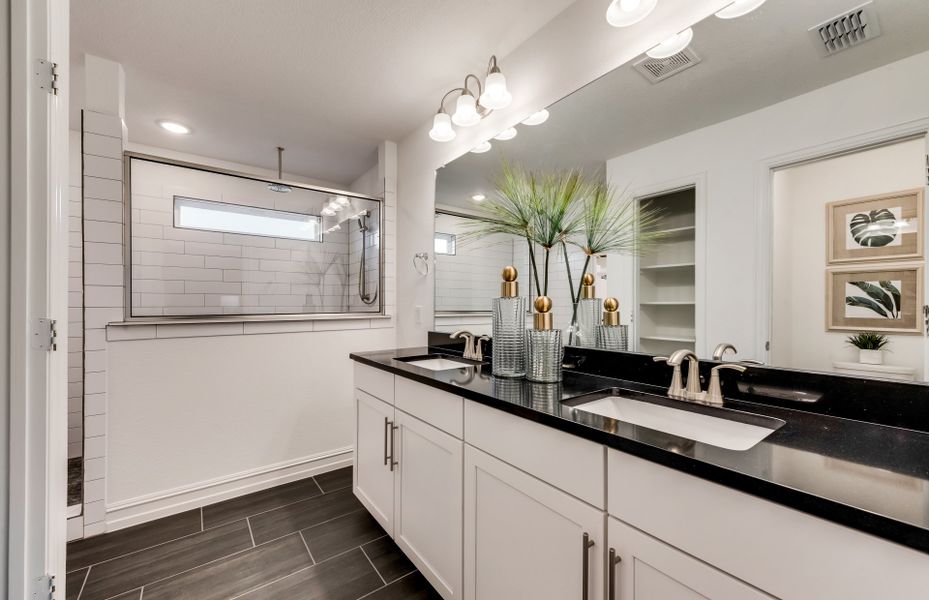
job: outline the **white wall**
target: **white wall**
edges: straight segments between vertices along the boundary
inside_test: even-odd
[[[435,169],[465,153],[479,142],[514,124],[637,56],[669,36],[693,24],[730,4],[732,0],[665,0],[647,20],[631,28],[617,29],[608,25],[604,18],[606,3],[602,0],[578,0],[546,25],[509,55],[498,57],[514,99],[511,107],[494,113],[477,126],[458,132],[457,140],[443,144],[432,141],[428,136],[432,115],[424,115],[424,124],[401,141],[399,147],[399,185],[397,265],[399,297],[397,318],[399,346],[423,344],[433,323],[433,276],[421,277],[414,270],[411,261],[416,252],[432,252],[432,223],[435,200]],[[449,88],[459,84],[455,74],[450,74]]]
[[[857,350],[845,343],[848,332],[826,332],[825,308],[826,286],[826,204],[835,201],[918,188],[924,185],[925,159],[925,139],[917,139],[898,144],[776,171],[773,179],[774,237],[774,295],[771,363],[782,367],[832,371],[835,360],[857,362]],[[915,368],[917,379],[922,379],[925,338],[920,335],[891,335],[885,363]]]
[[[756,228],[756,216],[764,228],[770,228],[770,215],[759,215],[761,197],[760,178],[767,177],[762,165],[787,155],[929,118],[929,77],[929,53],[923,53],[757,111],[659,143],[613,159],[606,164],[611,184],[632,190],[658,188],[664,183],[705,176],[706,232],[705,305],[705,337],[697,342],[698,354],[705,356],[720,340],[735,343],[743,357],[752,357],[763,345],[757,325],[764,286],[755,278],[759,262],[757,241],[764,231]],[[609,277],[617,279],[631,274],[615,273]]]
[[[9,382],[9,352],[10,330],[9,325],[10,303],[10,276],[9,265],[11,192],[10,187],[10,51],[8,43],[0,44],[0,132],[4,132],[0,141],[0,207],[0,341],[0,381]],[[0,393],[0,478],[0,595],[5,595],[8,588],[8,560],[7,555],[9,540],[9,414],[10,407],[9,384]],[[11,37],[10,16],[10,2],[0,7],[0,30],[8,41]]]

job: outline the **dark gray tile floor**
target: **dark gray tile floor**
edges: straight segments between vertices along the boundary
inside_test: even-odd
[[[107,534],[68,544],[67,600],[360,600],[437,600],[441,598],[353,496],[351,468],[346,468]]]

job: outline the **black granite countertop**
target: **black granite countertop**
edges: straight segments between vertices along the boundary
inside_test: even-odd
[[[449,371],[431,371],[394,359],[435,353],[435,349],[419,348],[350,354],[354,360],[590,440],[604,445],[921,551],[929,554],[929,433],[802,410],[727,397],[724,407],[784,420],[785,424],[749,450],[735,452],[582,411],[564,402],[595,391],[618,388],[665,397],[665,388],[624,380],[621,371],[610,377],[566,370],[561,384],[541,384],[493,377],[489,365],[475,365]]]

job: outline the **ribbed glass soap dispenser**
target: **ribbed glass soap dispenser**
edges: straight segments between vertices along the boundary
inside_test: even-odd
[[[600,349],[616,351],[626,351],[628,347],[627,326],[620,324],[619,301],[615,298],[610,297],[603,301],[603,306],[602,323],[597,326],[596,341],[596,347]]]
[[[527,358],[528,362],[526,378],[531,381],[547,383],[562,381],[562,364],[564,351],[561,330],[553,329],[552,302],[548,296],[540,296],[535,300],[534,305],[536,312],[533,316],[533,329],[528,330],[528,347]]]
[[[494,376],[503,377],[523,377],[526,373],[526,326],[527,298],[519,296],[516,267],[506,266],[502,272],[501,297],[493,299],[492,308],[493,319],[492,324],[492,371]]]
[[[575,337],[572,343],[577,346],[592,347],[596,346],[596,331],[601,319],[601,302],[596,298],[595,279],[594,274],[588,273],[583,276],[580,296],[577,307]]]

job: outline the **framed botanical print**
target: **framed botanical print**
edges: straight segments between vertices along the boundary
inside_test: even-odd
[[[888,194],[827,203],[827,255],[829,265],[857,262],[913,260],[923,258],[923,207],[924,197],[922,188]]]
[[[863,267],[827,271],[827,331],[868,331],[898,333],[922,333],[921,313],[923,302],[923,285],[922,266]]]

